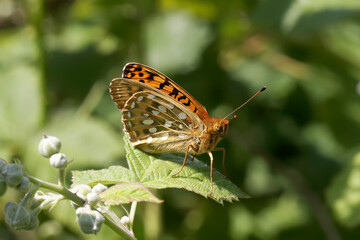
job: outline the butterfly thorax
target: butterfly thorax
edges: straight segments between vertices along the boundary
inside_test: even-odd
[[[229,121],[225,119],[218,119],[210,118],[203,122],[206,124],[206,129],[202,134],[200,138],[199,148],[197,154],[200,154],[208,152],[213,150],[221,139],[226,135],[228,131]]]

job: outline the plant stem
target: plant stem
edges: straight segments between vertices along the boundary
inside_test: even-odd
[[[118,234],[121,238],[128,240],[134,240],[136,239],[132,232],[131,232],[127,229],[124,227],[123,229],[122,227],[117,225],[108,217],[104,215],[103,215],[105,218],[105,224]]]
[[[39,186],[40,187],[56,192],[64,196],[65,198],[74,202],[80,206],[84,205],[85,201],[81,198],[63,186],[54,184],[34,177],[32,176],[28,176],[31,182]],[[104,223],[120,236],[123,239],[128,240],[132,240],[136,239],[132,232],[125,228],[114,223],[108,216],[104,215],[102,215],[106,218]]]
[[[28,176],[28,177],[32,183],[39,185],[39,187],[45,188],[52,191],[56,192],[62,195],[66,198],[72,201],[81,206],[86,202],[81,198],[67,189],[62,186],[58,185],[36,178],[32,176]]]
[[[130,230],[133,231],[133,224],[136,210],[137,204],[136,200],[135,202],[132,202],[130,212],[129,219],[130,217]]]
[[[58,185],[64,187],[65,187],[65,169],[59,169]]]

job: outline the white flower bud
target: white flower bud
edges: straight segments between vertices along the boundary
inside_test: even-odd
[[[99,183],[92,188],[92,192],[97,193],[95,194],[99,194],[103,192],[109,188],[100,183]]]
[[[53,154],[50,158],[50,163],[53,167],[61,169],[65,168],[67,165],[67,159],[65,154],[61,153],[55,153],[57,154]]]
[[[126,225],[130,223],[130,218],[127,216],[123,216],[120,221],[122,224]]]
[[[72,186],[74,187],[69,190],[81,198],[85,200],[87,195],[87,194],[91,192],[91,187],[88,185],[84,184],[80,184],[78,185]]]
[[[78,222],[81,229],[83,233],[88,234],[95,234],[100,231],[102,224],[105,220],[103,216],[99,212],[89,209],[89,207],[81,207],[83,208],[78,208],[76,211],[78,218]]]
[[[95,205],[99,200],[98,195],[96,193],[92,192],[88,193],[86,197],[87,201],[90,205]]]
[[[40,154],[44,157],[48,158],[52,155],[59,152],[61,147],[61,141],[56,137],[52,136],[48,136],[44,134],[42,137],[38,146],[38,150]]]
[[[45,209],[49,209],[51,210],[58,202],[64,198],[65,197],[60,194],[49,192],[47,192],[45,193],[41,191],[37,191],[35,194],[33,199],[32,200],[31,208],[34,209],[34,208],[38,208],[42,210]]]
[[[76,209],[76,214],[78,218],[81,214],[91,213],[90,212],[92,211],[90,205],[86,204],[84,207],[80,207]]]

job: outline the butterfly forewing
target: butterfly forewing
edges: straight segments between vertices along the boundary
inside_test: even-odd
[[[201,104],[185,90],[169,78],[163,74],[147,66],[141,64],[135,63],[128,63],[123,70],[123,78],[131,79],[139,82],[144,83],[157,89],[169,96],[178,102],[182,104],[195,114],[201,119],[206,119],[211,118],[206,111],[201,105]]]

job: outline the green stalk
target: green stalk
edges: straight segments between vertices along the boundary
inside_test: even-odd
[[[63,186],[54,184],[31,176],[28,176],[31,182],[39,186],[40,187],[56,192],[62,195],[67,199],[72,201],[81,206],[85,204],[85,201],[81,198]],[[129,230],[124,227],[117,225],[107,216],[103,214],[105,221],[104,223],[120,236],[123,239],[128,240],[132,240],[136,239],[132,232],[129,231]]]
[[[63,169],[59,169],[58,185],[62,187],[65,187],[65,169],[61,168]]]
[[[56,192],[64,196],[65,198],[70,200],[81,206],[86,202],[81,198],[69,190],[62,186],[58,185],[30,176],[28,176],[31,182],[39,186],[40,187],[45,188],[52,191]]]
[[[127,229],[124,227],[123,229],[122,227],[117,225],[108,217],[104,215],[103,216],[105,217],[105,221],[104,223],[119,235],[122,239],[129,240],[134,240],[136,239],[132,232],[131,232]]]
[[[137,204],[136,200],[135,202],[132,202],[131,207],[129,218],[130,218],[130,231],[133,231],[133,224],[136,210]]]

